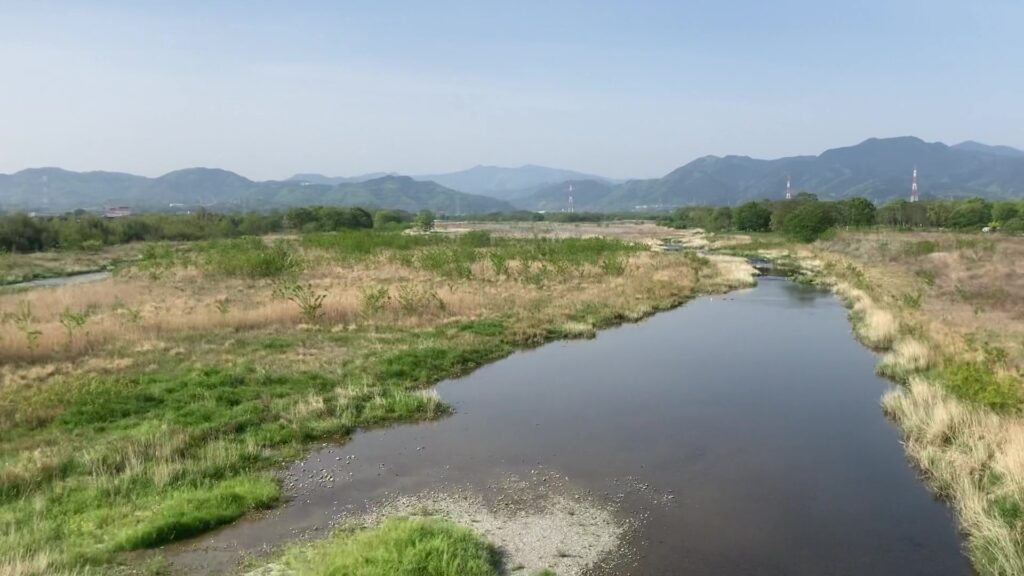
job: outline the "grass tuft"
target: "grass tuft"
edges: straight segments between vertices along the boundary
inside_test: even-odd
[[[500,557],[496,549],[471,531],[444,520],[434,519],[391,519],[377,527],[355,532],[343,531],[325,541],[291,553],[283,563],[297,576],[498,576],[500,572]]]

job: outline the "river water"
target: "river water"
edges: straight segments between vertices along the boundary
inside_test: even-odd
[[[882,416],[878,399],[889,384],[874,375],[875,355],[854,341],[844,309],[829,293],[768,277],[755,288],[723,296],[706,297],[639,323],[601,332],[595,339],[555,343],[514,355],[463,378],[441,383],[437,389],[457,413],[438,421],[359,433],[346,446],[320,449],[290,469],[293,478],[327,465],[341,479],[301,494],[268,517],[245,520],[206,537],[172,559],[178,568],[192,573],[223,564],[238,552],[278,544],[307,529],[325,529],[331,516],[394,492],[412,494],[455,484],[483,489],[509,474],[526,475],[540,468],[568,478],[583,489],[615,497],[621,514],[646,518],[632,537],[632,558],[609,571],[614,574],[757,575],[971,575],[950,510],[930,494],[905,458],[896,428]],[[649,485],[647,492],[623,490],[624,485]],[[337,461],[339,453],[356,459]]]
[[[0,286],[0,288],[14,289],[18,289],[40,287],[52,287],[81,284],[100,281],[111,277],[113,275],[108,271],[96,271],[70,275],[38,279]]]

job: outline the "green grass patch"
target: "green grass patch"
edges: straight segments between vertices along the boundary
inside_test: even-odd
[[[378,380],[384,383],[400,383],[404,385],[426,385],[447,377],[464,374],[486,363],[502,357],[511,352],[511,348],[498,342],[487,341],[464,348],[429,344],[405,349],[382,356],[375,364],[373,372]]]
[[[974,403],[983,405],[997,411],[1008,411],[1018,408],[1021,402],[1021,395],[1019,387],[1011,378],[999,375],[986,365],[979,362],[951,362],[941,369],[938,378],[950,392],[959,397]]]
[[[129,550],[152,547],[199,534],[237,519],[250,510],[269,507],[279,499],[279,486],[271,476],[253,475],[234,478],[209,486],[202,486],[176,495],[162,504],[156,512],[145,517],[137,524],[125,530],[116,541],[116,549]]]
[[[268,244],[255,236],[246,238],[214,241],[200,244],[197,248],[204,269],[225,276],[257,279],[262,278],[273,278],[300,271],[302,264],[288,242],[280,241]]]
[[[357,531],[343,531],[327,540],[289,553],[283,563],[298,576],[499,576],[501,566],[500,555],[494,547],[470,530],[440,519],[390,519],[378,527]]]
[[[905,244],[903,250],[904,255],[911,257],[922,257],[936,252],[939,248],[938,244],[936,242],[929,240],[920,240]]]
[[[487,337],[501,337],[505,335],[507,328],[506,323],[503,319],[482,319],[470,321],[460,322],[454,325],[455,329],[461,332]]]

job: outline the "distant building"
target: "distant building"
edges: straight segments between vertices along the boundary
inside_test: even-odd
[[[104,213],[104,218],[120,218],[132,215],[132,210],[127,207],[116,207],[112,208],[108,208]]]

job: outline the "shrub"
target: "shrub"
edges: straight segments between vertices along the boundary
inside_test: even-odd
[[[362,291],[362,314],[367,318],[379,313],[385,309],[390,301],[390,293],[388,287],[384,286],[378,287],[365,287]]]
[[[305,321],[312,323],[320,319],[322,312],[323,302],[327,295],[324,293],[318,293],[313,289],[311,284],[302,285],[297,283],[283,285],[278,287],[276,291],[278,295],[291,301],[298,306]]]

